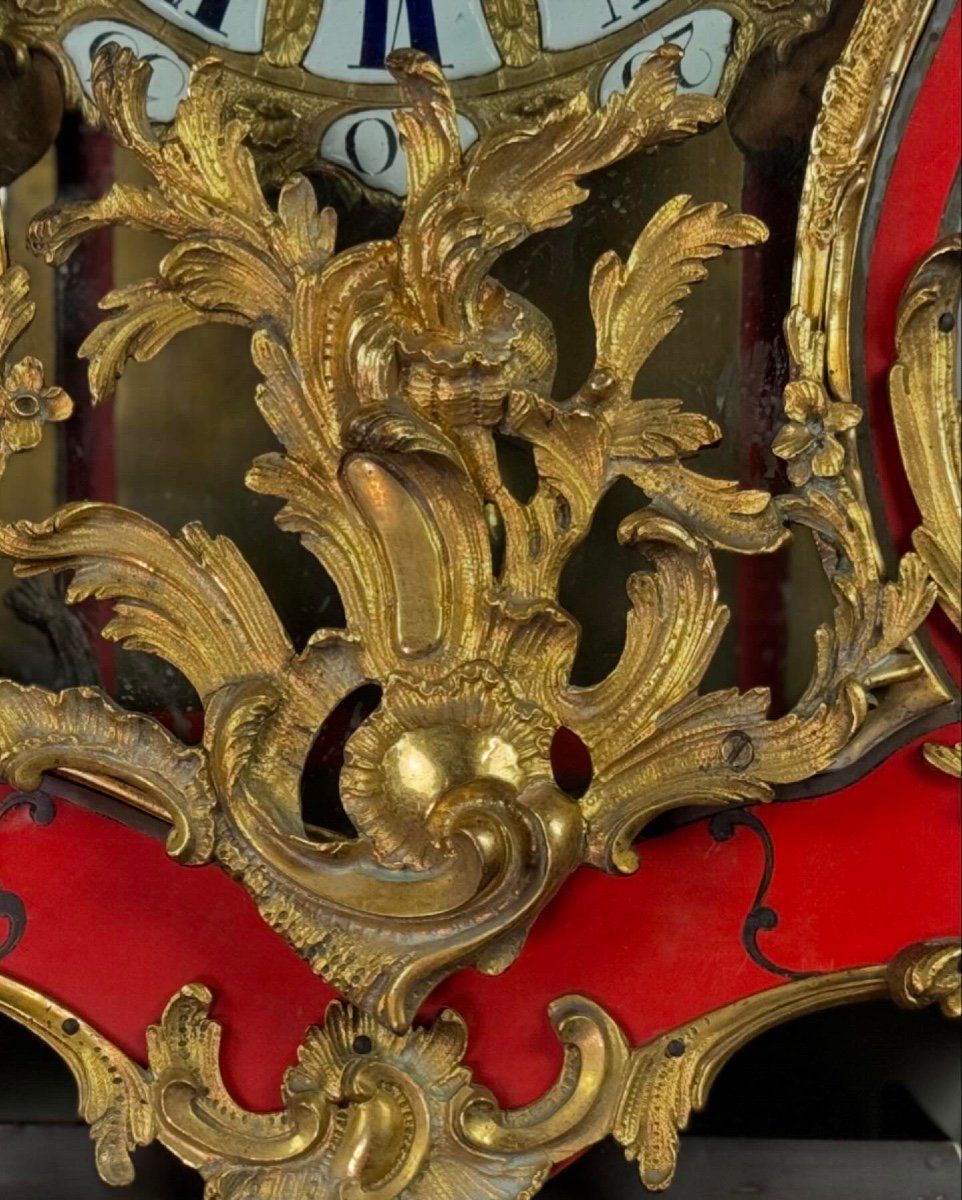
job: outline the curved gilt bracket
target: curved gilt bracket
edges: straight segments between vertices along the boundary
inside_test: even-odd
[[[907,285],[900,304],[897,325],[897,361],[889,376],[892,410],[905,469],[923,521],[912,539],[938,588],[939,602],[957,630],[962,629],[962,486],[960,399],[961,381],[958,375],[960,296],[962,289],[962,237],[953,235],[942,240],[921,261]],[[929,762],[958,777],[962,772],[962,746],[929,745],[924,749]]]
[[[754,1037],[789,1020],[839,1005],[889,997],[907,1009],[937,1004],[947,1016],[960,1017],[960,948],[956,942],[925,942],[904,951],[887,967],[865,967],[798,980],[742,1000],[669,1033],[633,1053],[630,1074],[614,1132],[629,1157],[638,1160],[643,1184],[653,1192],[666,1189],[674,1176],[679,1148],[679,1132],[687,1125],[691,1112],[704,1108],[712,1083],[729,1059]]]
[[[143,1072],[83,1023],[27,988],[0,976],[0,1009],[42,1036],[71,1065],[81,1087],[81,1109],[98,1143],[98,1167],[109,1182],[130,1181],[129,1150],[156,1138],[204,1176],[208,1200],[250,1200],[282,1194],[288,1200],[328,1195],[367,1200],[529,1200],[554,1166],[611,1133],[639,1165],[642,1182],[652,1192],[667,1188],[675,1172],[681,1132],[693,1111],[704,1106],[712,1083],[727,1061],[753,1037],[787,1020],[836,1005],[889,997],[911,1009],[937,1004],[950,1016],[960,1016],[960,947],[950,942],[926,942],[905,950],[887,967],[863,967],[788,983],[744,999],[631,1050],[613,1019],[585,998],[570,996],[553,1004],[550,1016],[565,1049],[565,1065],[554,1088],[527,1108],[504,1112],[462,1065],[468,1032],[457,1014],[445,1010],[432,1025],[397,1036],[349,1005],[332,1004],[322,1027],[311,1029],[282,1085],[283,1109],[259,1115],[239,1108],[222,1081],[219,1065],[220,1028],[209,1015],[212,996],[206,988],[191,984],[172,998],[159,1024],[148,1029],[149,1068]]]
[[[71,1071],[78,1086],[80,1116],[91,1128],[91,1136],[95,1143],[97,1170],[105,1182],[116,1185],[128,1184],[135,1178],[131,1154],[137,1147],[149,1144],[157,1136],[148,1082],[143,1071],[95,1030],[63,1006],[11,978],[0,974],[0,1013],[17,1021],[42,1040],[61,1057]]]
[[[829,74],[813,137],[800,208],[790,310],[784,326],[793,376],[784,393],[785,421],[772,447],[785,462],[796,493],[779,502],[785,518],[812,531],[836,600],[835,630],[857,625],[862,630],[843,645],[829,629],[821,634],[827,670],[850,672],[858,705],[875,689],[902,688],[887,705],[881,690],[869,722],[864,710],[844,748],[840,746],[833,765],[846,766],[897,729],[906,709],[919,713],[937,708],[950,699],[913,635],[935,600],[936,590],[926,558],[909,553],[900,560],[898,581],[885,582],[856,451],[856,431],[864,415],[853,401],[850,335],[857,248],[869,190],[900,79],[925,26],[931,6],[907,0],[871,0],[863,8],[841,56]]]

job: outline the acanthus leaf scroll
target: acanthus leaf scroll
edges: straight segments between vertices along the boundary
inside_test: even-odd
[[[268,206],[239,119],[227,115],[216,61],[201,63],[170,131],[156,134],[145,116],[149,67],[108,45],[94,64],[94,96],[109,130],[155,177],[147,189],[117,183],[100,201],[65,205],[36,219],[32,245],[57,262],[90,230],[118,223],[164,232],[174,243],[155,277],[106,296],[107,317],[85,342],[94,397],[106,398],[128,358],[149,359],[182,329],[215,319],[248,325],[262,383],[256,402],[284,450],[255,461],[248,486],[285,500],[277,523],[296,533],[337,582],[348,627],[320,631],[296,653],[262,587],[231,542],[191,524],[176,538],[132,511],[104,504],[72,504],[44,522],[3,527],[0,546],[21,572],[72,571],[69,599],[93,596],[115,603],[105,636],[172,661],[195,686],[205,709],[204,746],[189,751],[163,730],[124,738],[133,721],[102,696],[0,686],[0,768],[31,785],[41,770],[79,769],[140,790],[176,822],[174,849],[193,862],[214,859],[245,885],[270,924],[347,997],[400,1033],[438,980],[468,963],[493,973],[508,966],[544,905],[580,863],[634,870],[633,838],[653,817],[680,805],[767,801],[774,785],[805,778],[831,763],[864,721],[871,666],[911,634],[935,593],[911,556],[898,583],[882,584],[856,502],[843,483],[783,501],[704,476],[682,463],[721,432],[677,401],[633,399],[634,376],[681,317],[680,304],[714,257],[767,236],[759,220],[678,196],[654,215],[625,262],[603,255],[590,284],[598,354],[589,378],[571,399],[553,400],[554,336],[545,316],[489,276],[495,259],[533,233],[562,224],[586,194],[577,178],[634,150],[692,135],[723,113],[714,99],[677,93],[678,50],[666,47],[639,70],[628,91],[597,110],[580,94],[537,119],[486,134],[467,156],[460,147],[452,98],[439,68],[419,53],[398,51],[390,61],[408,108],[397,117],[409,164],[409,200],[397,237],[336,252],[334,212],[318,210],[308,180],[294,176]],[[820,632],[816,677],[795,711],[770,721],[767,692],[699,692],[729,614],[718,601],[712,547],[759,554],[781,545],[795,520],[812,526],[857,576],[833,575],[839,605],[836,628]],[[608,678],[588,689],[568,683],[579,630],[557,601],[559,573],[609,486],[621,475],[640,483],[652,505],[623,523],[621,539],[639,549],[624,656]],[[358,838],[306,831],[300,814],[299,775],[318,727],[344,697],[369,681],[384,688],[380,707],[348,741],[341,796]],[[579,802],[561,792],[550,773],[550,737],[562,724],[581,736],[593,756],[594,780]],[[495,430],[531,444],[540,484],[527,505],[510,496],[497,471]],[[494,506],[506,534],[504,565],[495,576],[486,513]]]
[[[932,546],[946,523],[933,505],[917,547],[886,580],[860,485],[853,433],[861,415],[842,386],[836,328],[819,307],[832,239],[851,214],[839,208],[890,91],[873,86],[910,43],[908,6],[869,4],[829,85],[806,187],[794,303],[785,328],[793,370],[775,450],[789,461],[794,491],[778,498],[699,474],[696,457],[721,431],[678,399],[634,397],[638,369],[681,318],[681,304],[712,258],[767,236],[758,219],[679,195],[654,214],[626,259],[603,254],[590,281],[597,356],[586,381],[569,399],[554,398],[555,337],[546,316],[489,276],[497,258],[535,232],[563,224],[586,194],[578,179],[625,154],[691,135],[723,114],[718,101],[676,92],[679,52],[669,46],[643,65],[625,94],[596,109],[582,93],[494,130],[463,154],[450,93],[437,66],[411,51],[391,59],[407,108],[397,117],[409,168],[409,201],[396,238],[337,251],[335,213],[318,209],[310,182],[296,175],[267,203],[241,118],[228,108],[217,61],[199,63],[172,127],[158,132],[145,117],[149,68],[109,45],[93,65],[95,104],[114,138],[140,158],[156,182],[43,214],[33,226],[33,248],[60,263],[87,232],[119,223],[163,233],[174,243],[155,276],[105,297],[106,316],[86,342],[93,397],[106,400],[129,359],[148,360],[181,331],[214,320],[247,326],[262,382],[256,403],[283,450],[255,462],[247,484],[285,501],[277,523],[298,535],[336,581],[348,620],[295,650],[262,585],[232,543],[192,523],[177,536],[120,506],[73,503],[42,522],[0,526],[0,548],[22,573],[71,572],[69,596],[113,602],[107,636],[175,663],[204,703],[204,744],[194,748],[91,688],[52,692],[0,682],[0,774],[28,790],[49,770],[96,782],[170,820],[169,852],[187,865],[217,861],[252,894],[264,918],[349,999],[307,1036],[274,1114],[245,1113],[220,1078],[210,992],[187,985],[149,1032],[149,1061],[141,1068],[55,1003],[0,975],[0,1008],[48,1040],[75,1069],[105,1179],[130,1180],[130,1150],[156,1137],[203,1173],[211,1200],[330,1190],[352,1197],[529,1200],[555,1165],[611,1132],[655,1191],[671,1182],[682,1127],[731,1053],[764,1027],[827,1004],[886,995],[959,1015],[958,946],[940,941],[913,947],[885,966],[814,976],[769,989],[633,1049],[610,1016],[581,996],[556,1001],[550,1015],[567,1050],[558,1084],[528,1108],[505,1113],[464,1068],[465,1027],[453,1013],[412,1029],[420,1003],[438,981],[466,964],[494,973],[509,965],[545,904],[579,865],[634,871],[638,831],[672,807],[756,803],[839,762],[864,737],[876,689],[920,670],[911,638],[936,598],[950,602]],[[714,550],[767,554],[801,528],[813,534],[836,603],[832,623],[817,632],[814,677],[792,712],[771,720],[768,691],[700,691],[729,615],[718,596]],[[626,475],[651,501],[621,524],[620,539],[638,551],[624,655],[606,680],[578,689],[568,678],[580,631],[558,601],[560,573],[609,486]],[[340,795],[357,837],[304,828],[299,801],[300,773],[317,730],[341,700],[368,682],[381,685],[382,701],[347,743]],[[68,413],[70,402],[29,359],[4,373],[0,466]],[[565,725],[592,753],[593,780],[578,801],[561,792],[551,773],[550,740]],[[31,316],[25,276],[0,250],[0,356],[6,357]],[[532,449],[539,485],[527,504],[514,498],[498,471],[495,434],[523,439]],[[895,402],[931,376],[914,313],[907,300]],[[532,5],[503,5],[513,53],[523,56]],[[494,569],[489,522],[504,534],[504,562]],[[295,42],[281,37],[270,53],[285,62]]]

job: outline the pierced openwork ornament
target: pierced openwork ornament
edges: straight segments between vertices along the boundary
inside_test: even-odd
[[[388,60],[404,103],[394,116],[407,157],[407,200],[396,237],[337,250],[337,217],[296,174],[268,201],[221,63],[201,61],[168,128],[149,121],[150,65],[107,43],[92,64],[91,100],[112,137],[136,156],[153,181],[43,212],[31,227],[31,249],[60,264],[89,232],[117,224],[163,233],[173,243],[154,276],[106,295],[103,319],[84,344],[94,400],[107,401],[128,360],[147,361],[183,330],[214,321],[248,326],[261,383],[255,401],[281,448],[254,461],[247,486],[284,501],[276,521],[319,559],[338,587],[347,620],[296,650],[260,581],[232,541],[191,523],[177,536],[123,506],[72,502],[45,520],[0,525],[0,549],[22,575],[69,572],[68,601],[96,598],[114,605],[104,636],[167,660],[193,684],[204,708],[203,742],[193,746],[93,689],[50,690],[0,682],[0,775],[30,793],[50,774],[91,785],[169,823],[168,853],[185,865],[217,864],[248,891],[264,920],[343,998],[306,1037],[272,1114],[244,1110],[222,1080],[211,992],[188,979],[148,1033],[148,1060],[139,1065],[90,1025],[18,979],[0,974],[0,1006],[56,1047],[75,1071],[105,1180],[129,1182],[131,1150],[156,1138],[203,1174],[211,1199],[342,1197],[346,1200],[515,1200],[534,1196],[555,1166],[612,1133],[654,1190],[671,1183],[682,1129],[724,1062],[761,1028],[830,1004],[882,996],[959,1015],[958,945],[938,938],[914,945],[891,963],[794,977],[637,1046],[601,1006],[579,995],[557,1000],[550,1015],[567,1057],[556,1086],[530,1106],[505,1111],[464,1065],[468,1027],[452,1010],[415,1024],[436,985],[466,966],[497,975],[513,964],[546,906],[581,866],[627,875],[639,868],[638,834],[666,812],[768,803],[782,789],[835,770],[951,700],[917,633],[937,600],[958,626],[959,462],[951,344],[934,331],[933,315],[958,302],[958,238],[938,247],[920,268],[903,305],[891,400],[923,521],[913,550],[886,568],[856,457],[862,420],[838,319],[849,298],[864,173],[872,167],[892,96],[885,87],[921,34],[925,6],[869,0],[827,88],[806,179],[786,340],[793,368],[773,452],[787,462],[791,489],[777,496],[704,474],[698,457],[722,432],[681,400],[634,396],[639,369],[682,318],[682,304],[715,258],[766,239],[760,219],[682,195],[661,205],[626,256],[602,254],[590,279],[596,360],[573,396],[553,395],[557,348],[548,318],[491,276],[496,260],[534,234],[564,224],[587,192],[579,179],[631,153],[695,135],[724,115],[720,100],[678,89],[681,50],[667,45],[640,64],[626,91],[598,104],[583,90],[498,123],[463,151],[455,102],[442,70],[422,52],[398,50]],[[719,599],[716,552],[768,555],[800,530],[813,534],[835,609],[817,633],[814,673],[796,705],[773,717],[768,690],[704,689],[729,613]],[[624,654],[604,680],[583,688],[570,681],[580,630],[558,600],[561,572],[610,487],[627,477],[651,500],[619,526],[620,542],[637,551]],[[318,731],[346,698],[374,684],[380,701],[347,740],[339,797],[356,837],[304,823],[300,778]],[[0,383],[0,467],[72,410],[34,358],[9,361]],[[25,272],[2,253],[0,353],[6,357],[31,318]],[[591,755],[591,780],[576,798],[556,781],[550,750],[560,729],[577,736]],[[521,502],[500,475],[497,438],[527,442],[539,477],[533,497]],[[525,4],[503,6],[507,52],[523,56]],[[958,770],[958,747],[928,750],[935,767]]]

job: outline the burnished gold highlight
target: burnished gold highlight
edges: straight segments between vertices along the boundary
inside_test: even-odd
[[[78,1086],[80,1116],[91,1128],[91,1136],[95,1144],[97,1169],[104,1182],[120,1186],[130,1183],[135,1176],[131,1155],[136,1148],[150,1143],[155,1138],[155,1125],[149,1086],[143,1072],[120,1051],[87,1024],[61,1005],[13,979],[0,973],[0,1013],[17,1021],[42,1040],[62,1058],[71,1071]]]
[[[919,947],[907,949],[895,958],[889,967],[889,976],[893,991],[893,997],[900,1006],[911,1009],[937,1004],[947,1017],[959,1018],[962,1013],[962,977],[959,946],[950,940],[926,943]]]
[[[768,800],[773,785],[805,778],[830,764],[863,722],[873,675],[911,634],[935,597],[917,558],[906,558],[898,583],[881,581],[863,513],[844,482],[781,502],[702,475],[680,462],[720,436],[716,425],[670,401],[632,398],[637,370],[680,319],[679,305],[715,255],[766,236],[758,220],[678,197],[655,214],[626,261],[603,255],[590,282],[598,354],[586,384],[563,404],[550,399],[555,347],[546,318],[487,275],[499,255],[532,233],[564,222],[583,194],[576,177],[636,148],[687,135],[722,113],[715,100],[676,94],[677,50],[665,49],[640,68],[628,92],[598,110],[580,96],[551,115],[490,134],[463,160],[450,94],[436,65],[409,51],[391,60],[410,107],[397,118],[408,152],[410,199],[397,238],[334,253],[334,213],[318,211],[306,180],[290,179],[273,210],[264,201],[241,123],[228,117],[217,64],[201,66],[169,136],[158,140],[145,118],[146,67],[109,45],[95,64],[95,91],[106,122],[157,179],[153,189],[117,185],[102,199],[41,215],[32,243],[59,262],[87,231],[119,221],[161,231],[176,241],[156,277],[107,296],[108,316],[86,342],[94,395],[104,397],[130,357],[149,358],[182,328],[215,319],[252,326],[254,357],[265,379],[257,402],[286,451],[255,462],[248,484],[287,501],[278,523],[298,533],[339,585],[348,629],[322,631],[297,655],[258,581],[232,544],[191,524],[176,539],[137,514],[107,504],[70,504],[45,522],[0,529],[0,546],[22,573],[71,570],[70,600],[93,596],[116,602],[105,635],[168,659],[193,683],[205,708],[205,746],[192,750],[97,695],[0,686],[0,767],[18,786],[34,787],[42,770],[63,769],[138,789],[176,824],[170,849],[191,863],[214,857],[251,892],[266,920],[348,997],[400,1033],[437,981],[464,964],[497,973],[512,961],[541,908],[582,861],[625,872],[636,868],[635,836],[651,819],[676,806]],[[767,692],[698,691],[729,615],[719,603],[711,548],[766,552],[790,536],[784,520],[812,525],[856,577],[837,586],[838,626],[820,635],[815,677],[796,711],[769,721]],[[634,479],[653,499],[620,530],[655,568],[633,578],[626,650],[611,676],[589,689],[568,683],[578,631],[556,600],[561,569],[606,490],[619,475]],[[383,685],[382,704],[348,742],[341,798],[360,835],[354,840],[303,828],[299,776],[318,727],[345,695],[372,679]],[[593,755],[593,782],[580,802],[563,795],[550,774],[550,739],[562,725],[578,733]],[[529,504],[518,503],[500,479],[493,437],[495,429],[530,442],[542,484]],[[505,530],[504,563],[494,576],[487,519],[493,508]],[[813,357],[819,344],[799,323],[795,348]]]
[[[323,8],[323,0],[268,0],[264,26],[264,56],[272,66],[283,68],[297,67],[309,46]]]
[[[192,985],[172,1000],[160,1024],[149,1031],[149,1060],[158,1137],[181,1158],[202,1170],[211,1196],[252,1197],[282,1192],[291,1198],[335,1194],[416,1200],[511,1200],[534,1195],[553,1165],[602,1137],[615,1106],[627,1048],[613,1021],[588,1001],[573,997],[554,1005],[554,1024],[567,1049],[567,1065],[556,1086],[531,1108],[503,1115],[462,1065],[467,1039],[466,1027],[454,1012],[444,1011],[430,1027],[397,1036],[349,1006],[331,1005],[322,1027],[311,1030],[283,1084],[284,1110],[261,1116],[241,1111],[226,1091],[218,1067],[219,1028],[207,1015],[211,997],[205,989]]]
[[[564,224],[586,193],[577,180],[631,152],[692,135],[724,114],[720,101],[678,91],[679,50],[666,47],[641,66],[627,91],[599,108],[585,86],[551,93],[546,104],[502,103],[467,156],[461,149],[453,94],[434,62],[409,50],[390,58],[404,107],[395,114],[407,157],[408,201],[396,238],[336,251],[336,214],[319,209],[309,181],[291,175],[268,205],[248,141],[254,120],[223,63],[202,62],[169,130],[147,120],[148,67],[112,45],[100,51],[92,75],[98,116],[155,180],[40,215],[31,245],[59,264],[89,231],[120,224],[163,233],[173,244],[153,277],[112,292],[85,347],[94,399],[106,400],[129,360],[147,361],[181,331],[215,320],[247,326],[262,382],[256,402],[282,449],[253,463],[248,486],[284,500],[277,524],[297,534],[337,583],[347,628],[320,630],[297,652],[257,577],[232,542],[191,523],[177,537],[127,508],[86,502],[66,505],[45,521],[0,526],[0,549],[22,574],[70,572],[69,601],[97,597],[115,608],[104,635],[167,660],[193,684],[204,708],[204,744],[195,748],[93,689],[46,690],[0,681],[0,776],[29,790],[50,770],[87,781],[170,821],[169,852],[185,865],[216,862],[244,885],[271,926],[346,997],[306,1039],[274,1114],[243,1111],[224,1087],[207,989],[185,986],[149,1033],[149,1064],[142,1070],[57,1006],[0,976],[0,1008],[34,1028],[73,1063],[106,1179],[127,1180],[130,1149],[156,1137],[204,1175],[210,1200],[301,1200],[330,1193],[357,1200],[520,1200],[534,1196],[551,1167],[612,1132],[653,1190],[671,1183],[681,1130],[725,1060],[758,1031],[826,1004],[885,996],[959,1015],[958,946],[926,942],[891,964],[798,980],[751,997],[633,1049],[611,1018],[582,996],[557,1001],[551,1015],[567,1054],[557,1085],[528,1109],[504,1113],[463,1067],[466,1029],[454,1013],[412,1029],[420,1004],[442,978],[467,965],[494,974],[509,966],[544,906],[580,865],[624,873],[638,868],[637,833],[678,806],[758,803],[855,755],[912,707],[885,694],[910,680],[920,711],[943,700],[913,635],[937,598],[958,612],[947,534],[958,531],[958,455],[910,456],[925,525],[893,578],[885,577],[858,470],[847,332],[854,248],[869,175],[899,76],[928,8],[870,0],[829,83],[805,187],[787,337],[793,371],[774,448],[788,463],[794,490],[778,498],[700,473],[697,457],[722,431],[678,400],[634,396],[637,372],[681,319],[681,305],[714,257],[765,239],[758,219],[679,195],[657,210],[626,257],[602,254],[590,281],[596,359],[574,396],[554,398],[555,336],[545,315],[491,277],[497,258],[535,233]],[[701,692],[729,616],[718,595],[715,552],[770,553],[801,529],[813,533],[836,605],[832,622],[817,632],[812,680],[792,712],[770,720],[767,690]],[[639,484],[651,503],[622,522],[620,540],[638,550],[623,657],[606,679],[586,689],[569,683],[579,631],[558,600],[561,571],[608,489],[621,477]],[[903,439],[913,420],[947,436],[959,418],[940,390],[950,362],[932,330],[945,249],[928,261],[904,304],[893,395]],[[319,728],[346,696],[377,682],[382,701],[347,741],[340,791],[357,837],[304,826],[300,775]],[[0,465],[70,407],[30,359],[5,371],[0,398]],[[742,20],[735,61],[763,35],[783,48],[825,4],[733,3]],[[264,56],[279,73],[300,59],[316,0],[271,0]],[[537,6],[521,0],[486,3],[504,62],[528,70],[537,41]],[[578,800],[562,792],[551,771],[550,742],[562,726],[578,735],[592,756],[592,781]],[[0,260],[0,356],[30,320],[25,275]],[[534,497],[522,504],[500,476],[495,437],[526,441],[539,475]]]
[[[786,462],[797,494],[782,501],[783,512],[811,529],[838,602],[836,621],[847,625],[846,608],[860,610],[860,624],[882,632],[866,672],[856,669],[863,683],[877,689],[874,711],[835,761],[837,767],[852,763],[904,723],[907,712],[921,716],[951,699],[913,634],[934,596],[928,563],[915,553],[904,556],[899,566],[900,590],[882,582],[879,550],[856,452],[856,431],[862,415],[853,400],[850,336],[856,257],[869,188],[900,80],[932,9],[929,2],[867,0],[840,58],[828,76],[805,177],[796,242],[791,308],[784,325],[793,375],[784,395],[785,421],[772,447]],[[901,637],[886,636],[893,623],[901,627]]]
[[[692,1111],[704,1106],[713,1080],[735,1052],[757,1035],[785,1021],[835,1005],[887,998],[914,1009],[937,1003],[949,1016],[959,1016],[960,946],[947,941],[921,943],[902,952],[890,966],[861,967],[783,984],[727,1006],[633,1049],[610,1016],[583,997],[569,996],[553,1004],[550,1017],[566,1051],[565,1065],[554,1088],[526,1108],[504,1112],[462,1065],[468,1032],[458,1015],[446,1010],[429,1026],[397,1036],[349,1005],[331,1004],[322,1027],[311,1029],[282,1085],[282,1109],[257,1115],[238,1107],[221,1079],[219,1025],[209,1017],[212,994],[199,984],[185,987],[171,1000],[160,1022],[148,1030],[148,1068],[138,1068],[89,1027],[31,990],[0,976],[0,1010],[38,1033],[70,1064],[81,1088],[81,1110],[98,1145],[98,1166],[109,1183],[130,1182],[130,1149],[156,1139],[204,1175],[207,1200],[252,1200],[281,1195],[290,1200],[332,1195],[391,1200],[531,1200],[555,1165],[611,1133],[639,1165],[642,1183],[652,1192],[667,1189],[674,1175],[683,1130]]]
[[[541,50],[541,23],[537,0],[484,0],[484,11],[493,36],[505,65],[511,67],[525,67],[535,62]]]
[[[867,0],[838,62],[830,70],[813,136],[800,207],[792,290],[792,321],[798,329],[807,323],[812,332],[808,358],[803,361],[800,346],[791,347],[797,372],[822,386],[832,402],[846,404],[853,400],[850,336],[856,256],[870,185],[900,81],[932,9],[932,0]],[[852,427],[843,421],[839,434]]]
[[[960,975],[960,946],[949,940],[922,943],[905,950],[888,966],[871,966],[813,976],[758,993],[698,1019],[633,1052],[623,1099],[613,1133],[631,1159],[638,1159],[642,1182],[651,1192],[667,1189],[674,1175],[680,1144],[678,1134],[686,1127],[691,1113],[705,1107],[711,1086],[721,1069],[740,1048],[770,1028],[801,1016],[839,1005],[890,997],[904,1007],[940,1006],[947,1016],[959,1017]]]

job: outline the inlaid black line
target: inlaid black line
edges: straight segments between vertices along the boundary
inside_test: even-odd
[[[758,940],[760,932],[771,932],[779,926],[779,917],[775,909],[765,903],[774,876],[775,862],[774,843],[766,825],[748,810],[725,810],[712,818],[709,828],[711,836],[719,843],[730,841],[739,826],[744,826],[758,837],[763,848],[764,860],[763,872],[752,907],[743,924],[741,934],[742,944],[751,959],[769,973],[786,979],[797,980],[812,977],[820,972],[800,972],[777,964],[759,947]]]
[[[26,910],[21,897],[0,887],[0,922],[7,927],[0,943],[0,959],[4,958],[16,948],[23,936],[27,921]],[[17,807],[28,807],[32,822],[41,827],[49,824],[54,820],[56,810],[52,799],[42,791],[28,793],[13,793],[0,802],[0,818]]]
[[[40,790],[29,793],[13,793],[0,802],[0,818],[17,807],[29,807],[32,822],[39,826],[49,825],[55,817],[55,806],[50,796]]]
[[[26,926],[26,912],[22,900],[14,893],[0,889],[0,922],[6,926],[6,931],[0,944],[0,960],[12,952],[20,942]]]

